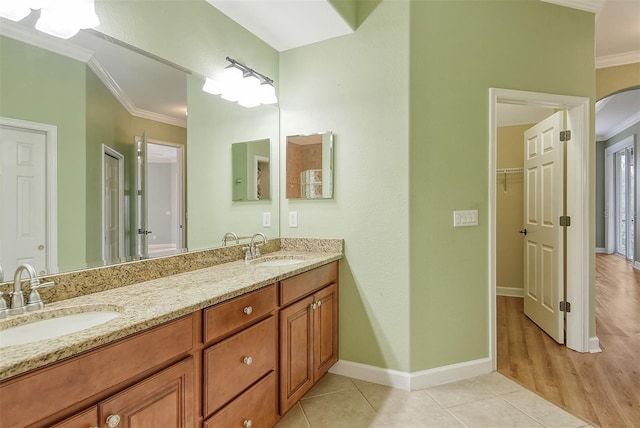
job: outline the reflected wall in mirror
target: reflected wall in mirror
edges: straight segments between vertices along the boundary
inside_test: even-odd
[[[270,143],[269,139],[255,141],[236,143],[232,144],[232,201],[246,201],[271,200],[270,182],[271,178],[270,155]]]
[[[291,199],[317,199],[333,197],[333,135],[331,131],[322,133],[290,136],[287,137],[286,190],[286,198]]]

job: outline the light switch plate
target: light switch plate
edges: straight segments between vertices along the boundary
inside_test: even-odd
[[[289,227],[293,228],[297,228],[298,226],[298,221],[297,212],[289,212]]]
[[[263,212],[263,227],[271,227],[271,212]]]
[[[453,222],[454,222],[453,226],[455,227],[478,226],[478,210],[457,210],[453,212]]]

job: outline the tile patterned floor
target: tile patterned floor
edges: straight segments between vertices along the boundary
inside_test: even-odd
[[[361,428],[468,427],[547,427],[570,428],[589,427],[589,424],[561,409],[498,373],[493,373],[470,379],[411,392],[340,376],[328,374],[291,409],[275,428]]]

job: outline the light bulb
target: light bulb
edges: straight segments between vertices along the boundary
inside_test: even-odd
[[[275,94],[275,87],[270,82],[266,81],[260,85],[260,102],[263,104],[273,104],[278,102],[277,98]]]
[[[240,98],[241,94],[243,73],[241,69],[232,64],[224,69],[222,81],[222,92],[221,97],[226,100],[234,102]]]
[[[64,14],[59,11],[54,12],[47,9],[41,9],[41,14],[36,24],[35,28],[47,34],[64,39],[68,39],[78,33],[80,28],[71,20],[67,18]]]
[[[20,0],[7,0],[0,2],[0,17],[2,17],[16,22],[21,20],[30,14],[31,10],[27,5],[24,5],[24,2]]]
[[[216,95],[218,95],[222,94],[223,90],[222,84],[218,81],[214,79],[208,78],[207,77],[205,83],[203,86],[202,90],[209,93]]]

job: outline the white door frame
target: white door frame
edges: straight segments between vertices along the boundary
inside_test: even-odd
[[[265,156],[257,155],[254,156],[253,169],[254,179],[253,194],[253,198],[258,201],[258,187],[257,183],[258,171],[258,166],[260,162],[264,162],[268,163],[270,162],[269,157]],[[268,167],[271,168],[271,166]],[[270,177],[269,180],[270,182]]]
[[[0,125],[41,132],[45,133],[46,149],[46,189],[45,202],[46,210],[45,219],[46,223],[47,255],[47,274],[58,273],[58,253],[57,190],[57,126],[53,125],[5,117],[0,117]]]
[[[614,179],[613,154],[628,147],[633,147],[635,157],[635,146],[634,135],[631,135],[622,140],[605,149],[605,182],[604,191],[605,209],[604,213],[605,223],[605,250],[607,254],[612,254],[615,250],[615,239],[616,233],[615,216],[616,212]]]
[[[124,156],[107,145],[102,144],[102,158],[101,167],[102,169],[101,178],[102,200],[101,198],[102,226],[101,230],[102,234],[102,260],[106,262],[106,252],[104,236],[106,227],[105,208],[106,200],[107,196],[105,190],[105,157],[110,156],[114,158],[118,161],[118,188],[119,210],[118,217],[119,239],[118,256],[123,262],[126,256],[125,247],[125,222],[124,187]]]
[[[567,166],[566,170],[567,182],[567,213],[571,218],[571,225],[567,231],[567,299],[571,304],[571,312],[567,314],[566,335],[567,347],[580,352],[599,352],[597,337],[589,338],[590,314],[590,303],[593,299],[590,290],[590,276],[594,269],[594,250],[592,241],[590,198],[591,191],[590,128],[590,98],[495,88],[489,88],[489,95],[489,238],[489,328],[490,332],[489,355],[494,371],[497,367],[496,279],[496,181],[497,149],[497,108],[499,103],[535,106],[568,110],[566,127],[572,132],[571,140],[567,147]]]

